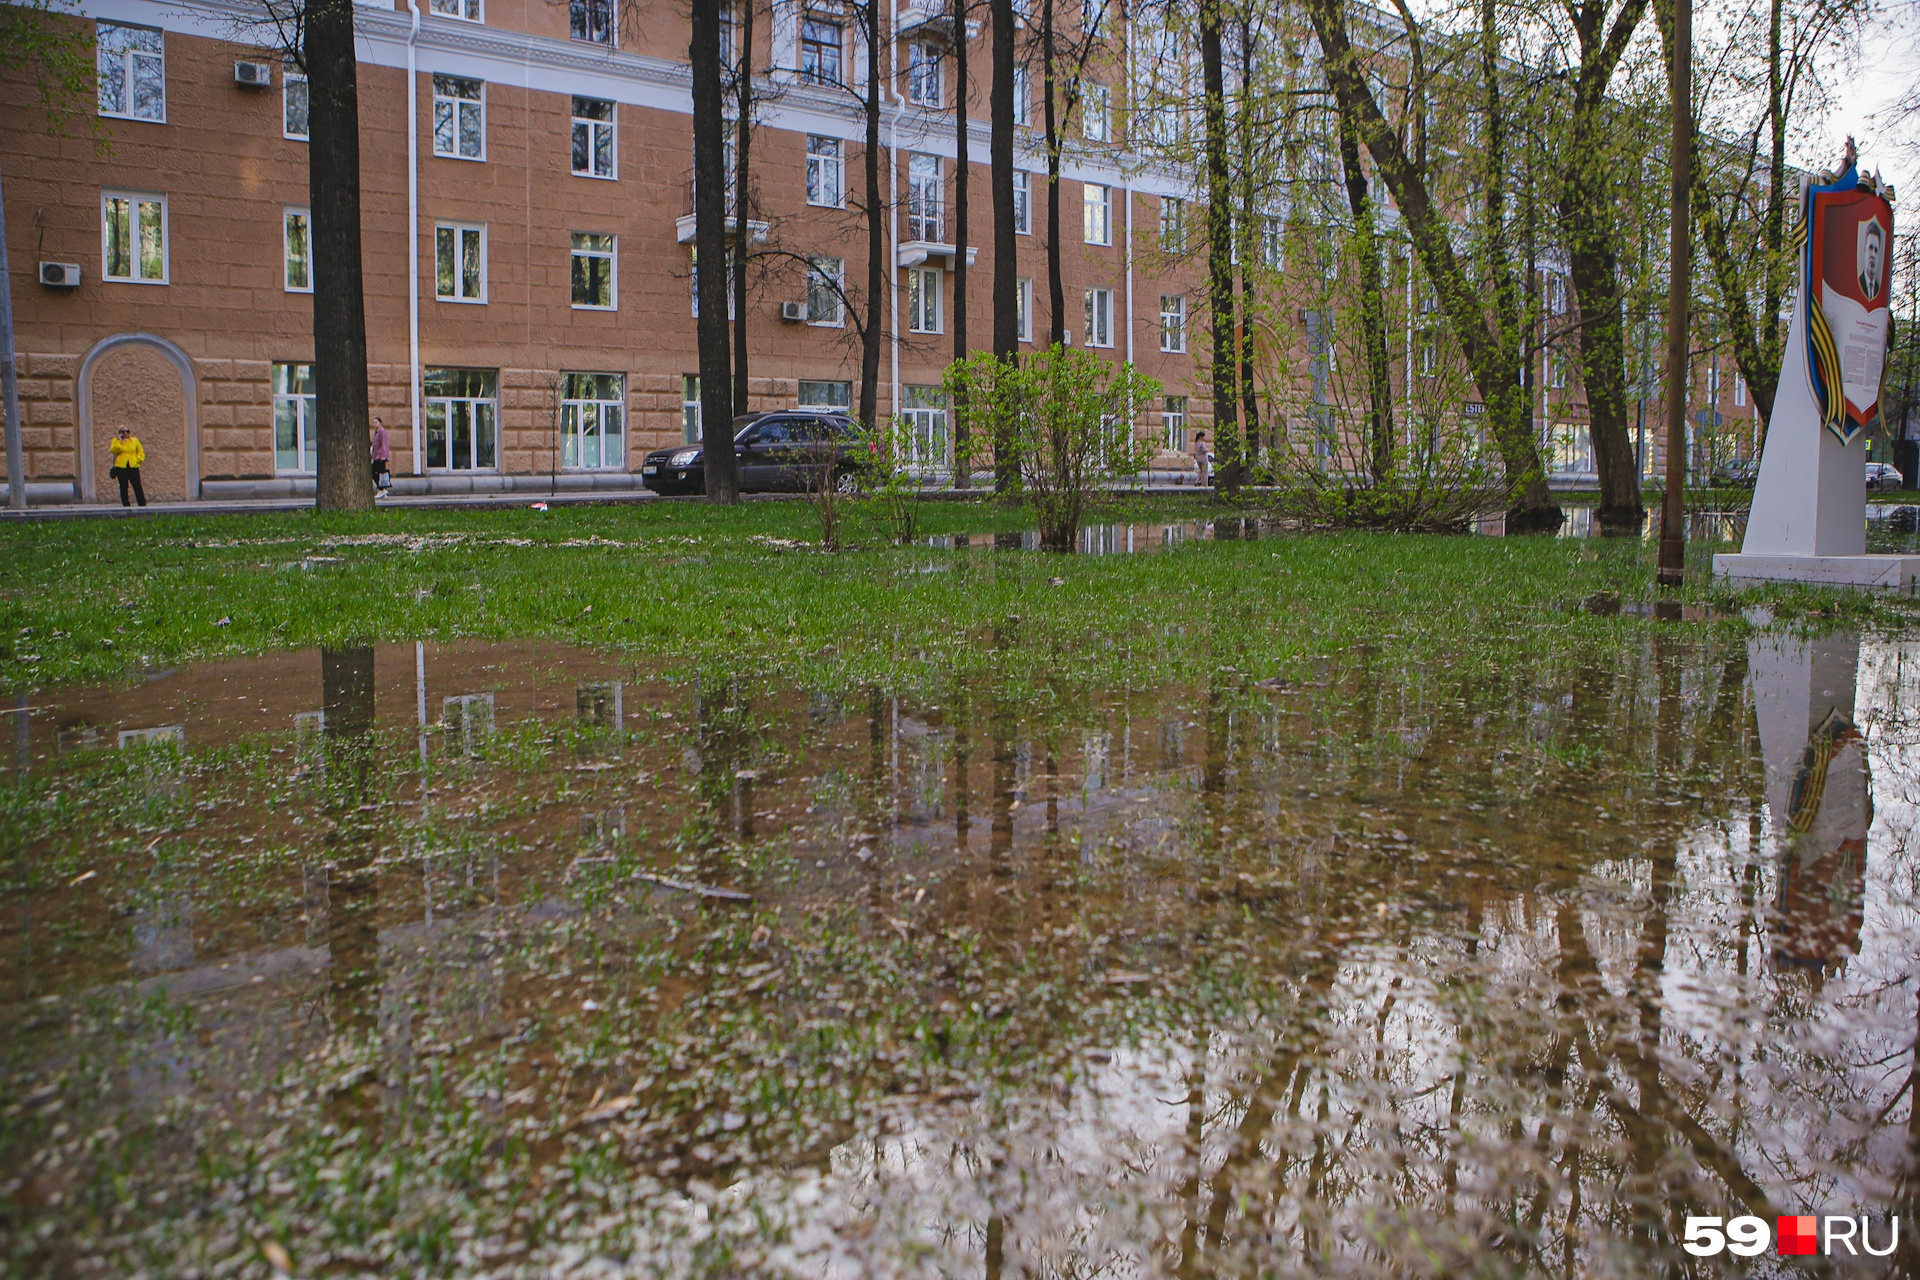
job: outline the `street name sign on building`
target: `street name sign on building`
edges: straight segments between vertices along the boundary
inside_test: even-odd
[[[1865,553],[1865,451],[1859,440],[1879,412],[1890,334],[1891,257],[1893,228],[1892,191],[1858,172],[1850,138],[1840,175],[1803,181],[1800,204],[1800,273],[1781,370],[1742,551],[1714,556],[1714,574],[1734,579],[1799,581],[1819,584],[1911,588],[1920,582],[1920,555]]]

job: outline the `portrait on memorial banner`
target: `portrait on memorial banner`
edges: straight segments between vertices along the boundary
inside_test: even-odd
[[[1811,379],[1823,422],[1843,443],[1850,443],[1875,420],[1890,334],[1889,307],[1893,208],[1871,184],[1863,184],[1851,167],[1838,181],[1808,188],[1804,214],[1808,224],[1804,285],[1807,290],[1807,354]]]

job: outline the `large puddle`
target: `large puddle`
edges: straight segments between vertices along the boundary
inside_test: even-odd
[[[1873,1249],[1920,1229],[1915,1136],[1920,641],[1663,626],[1623,665],[1416,681],[1376,650],[1332,657],[1296,681],[1146,689],[1038,708],[967,686],[934,705],[714,678],[665,680],[624,658],[541,645],[398,646],[299,652],[157,673],[136,686],[40,696],[11,710],[0,932],[0,1220],[4,1265],[21,1275],[701,1275],[1745,1275],[1743,1260],[1690,1258],[1678,1241],[1687,1215],[1865,1215]],[[1769,1251],[1750,1274],[1789,1274]]]

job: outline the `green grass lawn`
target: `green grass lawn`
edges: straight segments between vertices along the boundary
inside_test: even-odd
[[[805,503],[750,503],[728,511],[694,502],[548,511],[382,511],[361,516],[292,515],[25,524],[0,528],[0,676],[11,691],[129,678],[143,668],[279,648],[383,640],[537,637],[658,656],[669,664],[710,664],[818,679],[824,666],[888,685],[970,675],[990,666],[997,678],[1110,684],[1123,679],[1177,679],[1224,664],[1263,678],[1301,659],[1387,636],[1421,656],[1473,657],[1494,640],[1526,646],[1574,626],[1566,607],[1598,592],[1651,595],[1651,546],[1639,541],[1365,534],[1288,535],[1165,545],[1154,529],[1155,554],[1074,556],[983,551],[982,535],[1023,525],[1022,514],[982,503],[925,503],[922,535],[972,533],[972,549],[888,546],[876,521],[863,531],[865,545],[830,554],[816,548],[817,521]],[[1735,607],[1765,600],[1779,610],[1908,617],[1902,602],[1778,586],[1733,593],[1705,572],[1712,547],[1693,546],[1687,599]],[[1136,501],[1104,510],[1101,520],[1181,524],[1239,513],[1189,500]],[[990,637],[1013,627],[1020,643],[996,650]]]

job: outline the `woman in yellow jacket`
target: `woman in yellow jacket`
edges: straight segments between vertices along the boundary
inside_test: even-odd
[[[147,505],[141,481],[140,470],[145,458],[144,448],[128,426],[123,425],[109,444],[112,465],[109,473],[118,480],[122,507],[129,507],[129,485],[141,508]]]

